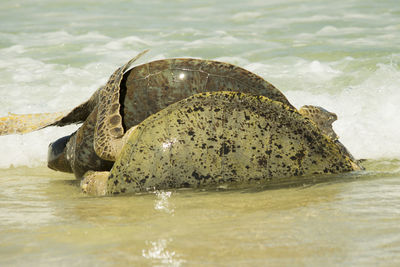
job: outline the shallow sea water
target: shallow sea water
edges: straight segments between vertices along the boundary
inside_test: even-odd
[[[260,184],[241,188],[205,190],[174,190],[119,197],[89,197],[82,194],[73,176],[52,171],[46,168],[47,143],[76,130],[76,126],[50,128],[24,135],[0,136],[0,266],[80,266],[84,265],[105,266],[305,266],[398,266],[400,262],[400,120],[399,114],[400,92],[400,8],[397,1],[343,0],[329,2],[320,0],[240,1],[131,1],[97,1],[3,0],[0,7],[0,117],[10,112],[29,113],[68,110],[84,101],[103,83],[116,68],[144,49],[152,49],[139,63],[169,57],[190,57],[219,60],[236,64],[258,74],[279,88],[297,108],[308,103],[319,105],[338,114],[339,119],[333,126],[342,141],[355,157],[365,159],[366,171],[329,177],[328,181],[322,182],[311,177],[294,186],[278,188]]]
[[[59,173],[55,173],[45,168],[26,168],[22,167],[0,171],[2,190],[0,194],[0,209],[1,263],[5,266],[24,266],[33,264],[43,266],[57,265],[64,266],[119,266],[123,265],[148,266],[318,266],[396,266],[400,261],[400,186],[399,177],[400,161],[392,162],[372,162],[367,166],[371,170],[384,163],[385,172],[335,177],[332,181],[323,183],[306,183],[302,186],[277,189],[259,186],[242,189],[224,190],[174,190],[119,197],[87,197],[81,193],[73,177]]]

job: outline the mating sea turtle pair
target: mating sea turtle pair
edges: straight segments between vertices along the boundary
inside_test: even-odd
[[[290,106],[289,102],[280,91],[260,77],[246,70],[231,64],[207,60],[191,59],[168,59],[155,61],[138,66],[126,71],[135,60],[143,54],[139,55],[117,70],[110,78],[107,84],[95,92],[89,100],[67,113],[28,115],[12,115],[3,119],[3,123],[0,122],[0,134],[16,133],[24,133],[51,125],[62,126],[72,123],[84,122],[77,132],[71,135],[60,139],[50,145],[49,149],[48,166],[56,170],[73,172],[77,178],[81,178],[89,170],[101,171],[110,169],[115,159],[115,150],[124,132],[142,121],[150,115],[159,111],[171,104],[197,93],[212,91],[230,91],[234,90],[256,95],[262,95]],[[110,137],[114,142],[108,142]],[[108,146],[104,144],[107,139]]]
[[[305,119],[313,108],[309,107],[304,109],[305,116],[300,115],[280,91],[258,76],[234,65],[214,61],[191,59],[169,59],[156,61],[138,66],[125,72],[138,56],[114,72],[106,86],[98,90],[89,100],[66,115],[52,116],[49,122],[40,124],[38,128],[53,125],[63,125],[84,121],[80,129],[71,136],[62,138],[49,146],[49,167],[63,171],[73,171],[78,178],[88,171],[99,171],[112,169],[111,174],[88,172],[82,186],[88,191],[115,193],[138,191],[153,186],[157,188],[188,186],[296,175],[302,175],[324,172],[334,173],[359,169],[357,163],[329,137],[332,122],[320,124],[320,130],[309,120]],[[241,91],[245,94],[222,92],[190,96],[201,92],[224,91]],[[242,120],[229,120],[244,115],[252,122],[248,125]],[[25,117],[13,116],[8,119],[13,122]],[[152,159],[143,161],[144,156],[153,153]],[[247,158],[253,164],[239,164]],[[14,127],[3,126],[5,133]],[[223,152],[230,150],[230,157],[225,157]],[[211,132],[222,134],[213,137],[209,136]],[[255,134],[262,125],[269,125]],[[253,166],[254,161],[259,163],[259,169]],[[249,141],[243,133],[253,137]],[[138,150],[134,148],[142,144],[143,148]],[[201,144],[202,151],[194,149]],[[154,138],[159,133],[163,133],[162,137]],[[148,168],[146,172],[136,170]],[[150,114],[155,114],[143,122]],[[235,143],[241,144],[238,148]],[[325,152],[327,146],[330,150]]]

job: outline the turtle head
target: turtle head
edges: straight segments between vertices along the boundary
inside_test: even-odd
[[[330,112],[323,108],[318,106],[306,105],[299,109],[299,113],[313,121],[318,127],[321,131],[324,134],[328,136],[333,140],[337,140],[338,138],[332,127],[332,123],[337,120],[337,115],[334,113]]]
[[[70,164],[67,159],[66,154],[66,146],[72,135],[71,135],[60,138],[54,142],[50,143],[48,149],[48,166],[49,168],[57,171],[66,172],[72,173],[73,172]]]

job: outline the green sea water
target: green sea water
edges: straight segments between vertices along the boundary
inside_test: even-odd
[[[24,135],[0,136],[0,266],[322,266],[398,266],[400,262],[400,89],[400,6],[397,1],[341,0],[332,2],[319,0],[223,1],[156,0],[142,1],[95,1],[3,0],[0,6],[0,116],[5,116],[8,112],[29,113],[68,110],[86,100],[109,76],[116,68],[145,48],[151,50],[139,63],[170,57],[190,57],[219,60],[236,64],[258,74],[281,90],[296,107],[308,104],[320,105],[339,115],[334,127],[341,140],[356,158],[364,158],[365,171],[332,177],[330,182],[319,183],[306,179],[303,184],[284,188],[273,188],[263,185],[246,188],[207,190],[174,190],[111,198],[96,198],[83,195],[72,175],[52,171],[46,168],[47,144],[62,136],[72,133],[77,127],[50,128]]]

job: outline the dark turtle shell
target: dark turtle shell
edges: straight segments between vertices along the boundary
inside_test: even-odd
[[[281,102],[291,107],[293,107],[286,98],[279,90],[259,76],[240,67],[227,63],[215,61],[198,59],[179,58],[175,59],[170,59],[158,60],[137,66],[125,73],[121,86],[121,97],[120,102],[123,106],[121,112],[126,128],[129,128],[141,122],[150,115],[155,113],[174,103],[197,93],[219,91],[236,91],[256,95],[263,95],[273,100]]]

